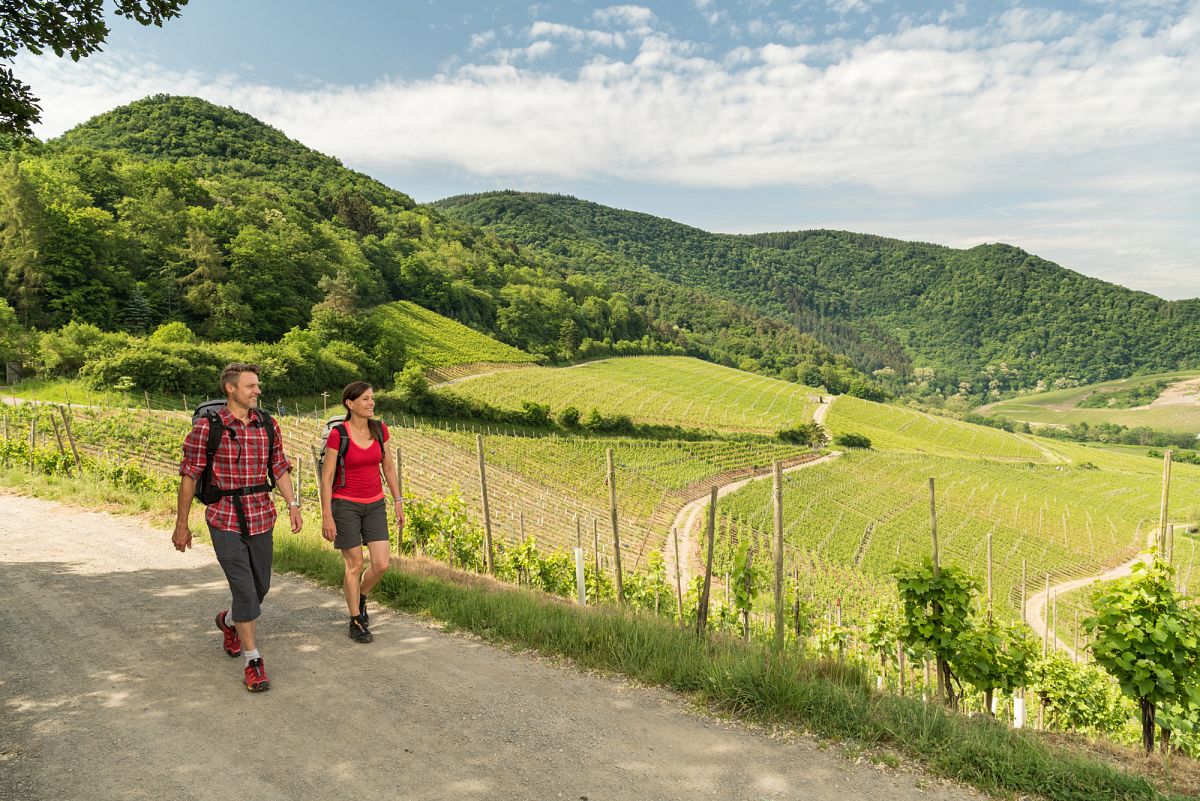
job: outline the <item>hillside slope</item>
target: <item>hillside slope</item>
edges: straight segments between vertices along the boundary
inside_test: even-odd
[[[615,209],[566,196],[507,192],[449,198],[436,204],[449,215],[526,245],[563,256],[581,270],[600,257],[620,258],[680,284],[697,287],[798,327],[835,351],[851,355],[864,372],[887,368],[906,374],[916,366],[934,367],[942,374],[933,380],[952,394],[963,380],[972,384],[971,393],[1030,386],[1052,379],[1097,380],[1119,377],[1140,369],[1167,369],[1200,362],[1200,301],[1168,301],[1075,273],[1013,247],[997,244],[963,250],[838,231],[819,230],[742,236],[714,234],[649,215]]]
[[[696,288],[677,285],[625,263],[579,275],[556,260],[456,221],[309,148],[247,114],[188,97],[153,96],[102,114],[50,142],[0,153],[0,270],[4,296],[24,324],[46,329],[77,321],[139,334],[167,321],[181,321],[204,338],[268,342],[309,323],[323,311],[352,316],[390,300],[408,300],[526,352],[561,361],[620,353],[681,353],[794,379],[797,365],[825,370],[829,381],[861,380],[848,361],[788,324]],[[339,321],[325,330],[348,328]]]

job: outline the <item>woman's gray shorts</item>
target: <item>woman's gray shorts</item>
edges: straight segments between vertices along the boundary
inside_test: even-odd
[[[337,531],[334,543],[335,548],[342,550],[362,546],[369,542],[389,540],[386,498],[370,503],[362,503],[334,497],[331,502],[331,509]]]
[[[232,605],[229,617],[232,621],[247,622],[257,619],[261,612],[261,603],[270,588],[272,562],[273,530],[257,535],[243,537],[240,533],[221,530],[209,526],[210,537],[219,563],[224,571],[232,594]]]

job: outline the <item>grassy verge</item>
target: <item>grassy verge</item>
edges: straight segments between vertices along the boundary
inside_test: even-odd
[[[612,607],[583,608],[419,560],[398,559],[373,594],[377,600],[404,611],[425,615],[488,640],[570,659],[579,666],[621,673],[648,684],[688,693],[712,709],[748,719],[798,727],[817,735],[893,751],[918,761],[933,773],[1000,795],[1029,794],[1062,801],[1131,801],[1185,798],[1159,791],[1144,777],[1124,773],[1100,761],[1056,745],[1034,732],[1012,730],[988,720],[968,719],[914,699],[874,693],[861,673],[834,662],[802,659],[798,654],[735,641],[707,641],[651,616],[631,613]],[[141,512],[150,523],[170,526],[173,500],[158,494],[113,487],[94,480],[31,476],[21,470],[0,469],[0,484],[12,490],[98,509]],[[276,537],[276,569],[302,575],[333,588],[341,585],[343,566],[339,556],[312,533],[283,534]]]

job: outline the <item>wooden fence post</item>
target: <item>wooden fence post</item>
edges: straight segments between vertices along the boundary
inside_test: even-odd
[[[613,450],[610,446],[606,449],[607,461],[607,472],[609,489],[610,511],[613,538],[615,579],[618,604],[624,604],[623,582],[621,556],[615,481],[615,470]]]
[[[1161,557],[1166,548],[1168,510],[1169,502],[1169,492],[1173,452],[1167,449],[1164,454],[1160,511],[1160,519],[1158,539],[1158,552]]]
[[[780,461],[776,460],[773,464],[773,486],[774,526],[775,610],[774,643],[777,648],[783,646],[785,621],[783,588],[784,580],[784,548],[782,494],[782,469]]]
[[[677,590],[678,612],[681,625],[683,624],[684,616],[683,612],[681,582],[681,564],[679,552],[678,530],[673,528],[672,531],[672,537],[674,545],[674,549],[676,580]]]
[[[482,504],[484,523],[486,569],[489,574],[495,574],[493,543],[485,466],[483,439],[482,434],[477,434],[477,443],[479,474],[481,486]]]
[[[401,446],[397,445],[395,451],[398,498],[394,500],[401,500],[403,509],[404,486],[403,483],[403,467]],[[398,522],[397,545],[397,554],[403,554],[403,546],[404,527]]]
[[[1049,650],[1049,641],[1050,621],[1049,617],[1050,607],[1050,575],[1047,571],[1045,578],[1045,587],[1043,621],[1044,632],[1043,633],[1043,642],[1042,655],[1044,659],[1047,655]]]
[[[932,476],[928,479],[931,520],[932,562],[935,579],[940,577],[940,569],[937,530],[937,523],[935,489],[935,480]],[[937,692],[939,700],[945,699],[947,689],[944,684],[942,665],[942,659],[938,656],[936,666],[936,674]],[[934,603],[934,614],[939,615],[938,604]]]
[[[55,416],[51,413],[50,418],[59,453],[65,456],[65,449],[62,437]]]
[[[710,493],[710,499],[707,532],[707,540],[708,544],[704,582],[698,611],[697,632],[702,635],[706,632],[710,595],[715,533],[715,524],[717,493],[717,486],[712,486]]]
[[[60,406],[59,408],[64,424],[64,428],[67,435],[68,441],[71,447],[74,461],[79,475],[82,476],[82,465],[75,439],[74,439],[70,423],[70,418],[65,409]]]

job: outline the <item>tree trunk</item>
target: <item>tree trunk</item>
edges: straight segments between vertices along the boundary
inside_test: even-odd
[[[994,688],[990,688],[985,691],[985,711],[987,715],[994,717],[992,709],[993,705]]]
[[[1152,753],[1154,748],[1155,734],[1155,707],[1153,703],[1146,699],[1139,699],[1140,706],[1143,740],[1143,745],[1147,754]]]
[[[951,670],[948,661],[938,658],[938,671],[944,690],[944,699],[946,706],[953,709],[957,707],[957,698],[954,690]]]

